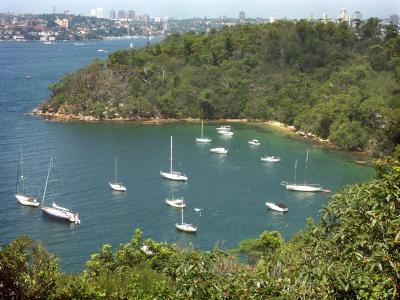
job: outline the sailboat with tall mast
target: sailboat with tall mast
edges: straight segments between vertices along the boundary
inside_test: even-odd
[[[203,122],[202,120],[201,133],[201,137],[199,138],[196,137],[196,141],[200,143],[208,143],[212,141],[211,139],[203,136]]]
[[[173,171],[173,139],[171,135],[170,150],[170,168],[169,172],[166,172],[160,171],[160,175],[164,178],[171,180],[178,181],[187,181],[188,179],[188,177],[182,173],[177,171]]]
[[[70,223],[80,224],[79,213],[75,213],[66,208],[59,206],[53,201],[52,206],[44,206],[47,191],[48,192],[50,183],[57,181],[54,177],[54,163],[53,152],[50,160],[49,167],[45,187],[41,204],[41,209],[44,215],[60,220],[67,221],[72,222]],[[52,197],[57,195],[56,193],[47,195],[47,197]]]
[[[16,191],[15,196],[19,203],[26,206],[38,207],[40,204],[38,200],[33,197],[27,195],[25,191],[25,180],[23,168],[23,158],[22,149],[20,149],[20,161],[18,167],[17,176],[16,187]]]
[[[113,190],[121,192],[126,192],[127,190],[127,188],[120,183],[118,182],[117,177],[117,159],[115,156],[114,173],[114,181],[110,182],[109,181],[109,185]]]
[[[306,160],[305,169],[304,184],[298,184],[296,183],[297,171],[297,159],[295,162],[295,166],[294,181],[293,183],[283,182],[282,183],[287,188],[285,189],[293,191],[310,192],[330,192],[330,190],[325,189],[324,190],[320,184],[312,184],[306,183],[307,174],[308,156],[308,151],[307,149]]]
[[[178,231],[179,230],[185,232],[192,233],[196,233],[197,231],[197,227],[193,226],[192,224],[184,223],[183,218],[183,206],[181,209],[181,223],[176,223],[175,225]]]
[[[267,155],[267,144],[265,148],[265,153],[264,157],[260,157],[261,161],[266,162],[280,162],[280,158],[278,157],[276,157],[272,155]]]

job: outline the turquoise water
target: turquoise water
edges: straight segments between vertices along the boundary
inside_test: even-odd
[[[59,256],[62,269],[66,271],[80,271],[91,254],[107,243],[117,246],[130,240],[136,228],[141,228],[146,238],[177,243],[183,246],[192,243],[202,249],[209,249],[217,245],[226,248],[235,246],[240,240],[258,236],[263,230],[280,230],[286,238],[304,228],[308,216],[318,220],[320,209],[327,204],[329,193],[309,194],[288,192],[280,184],[280,180],[293,180],[294,160],[298,159],[298,180],[304,181],[304,162],[307,149],[310,150],[307,181],[322,184],[334,192],[349,184],[369,180],[375,173],[370,167],[352,164],[348,155],[312,148],[307,144],[267,128],[232,123],[234,138],[226,138],[216,135],[217,124],[205,123],[204,135],[213,138],[212,144],[196,144],[195,137],[200,135],[201,125],[182,123],[159,125],[104,123],[68,123],[47,121],[27,114],[48,96],[47,85],[61,77],[65,72],[72,71],[105,54],[96,52],[101,48],[111,51],[129,47],[129,41],[99,41],[80,46],[69,43],[46,45],[39,43],[0,43],[0,243],[6,243],[20,235],[28,235],[43,242],[49,250]],[[57,204],[79,211],[81,220],[80,227],[43,218],[40,209],[20,206],[13,195],[17,170],[19,147],[23,147],[28,190],[37,196],[43,193],[51,151],[55,150],[58,199]],[[186,221],[198,227],[197,235],[178,233],[173,225],[181,219],[179,210],[166,206],[164,200],[173,192],[176,197],[182,196],[188,203],[184,217]],[[169,168],[169,143],[171,134],[174,136],[174,167],[190,177],[186,183],[171,182],[161,178],[158,172]],[[127,193],[111,192],[107,182],[114,177],[114,157],[118,157],[118,177],[128,189]],[[283,201],[289,208],[288,214],[274,213],[265,208],[265,201]],[[270,151],[282,158],[280,164],[267,164],[260,161],[267,141]],[[227,156],[212,155],[209,151],[210,146],[224,146],[230,150]],[[261,139],[262,147],[250,146],[247,141],[254,138]],[[135,46],[145,45],[146,40],[135,40]],[[199,213],[193,208],[202,208]]]

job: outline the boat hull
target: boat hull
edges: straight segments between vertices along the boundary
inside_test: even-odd
[[[178,181],[186,181],[188,180],[187,176],[180,174],[176,173],[172,173],[164,172],[160,171],[160,175],[164,178],[171,180]]]
[[[122,185],[118,183],[113,183],[109,182],[109,186],[112,187],[110,188],[116,191],[122,192],[126,192],[127,190],[127,188]]]
[[[320,187],[313,186],[307,185],[301,185],[291,184],[287,184],[286,187],[286,189],[292,191],[309,192],[321,192],[324,190]]]
[[[181,199],[177,199],[173,200],[166,199],[165,202],[169,205],[173,207],[179,208],[183,208],[186,207],[186,203]]]
[[[44,215],[51,217],[55,219],[69,222],[77,224],[80,224],[79,216],[78,215],[68,211],[62,210],[52,207],[41,207],[42,211]]]
[[[209,143],[213,140],[206,138],[196,138],[196,142],[203,143]]]
[[[26,206],[38,207],[40,204],[37,200],[31,197],[25,195],[19,194],[15,194],[15,196],[19,203]]]
[[[197,232],[197,228],[190,224],[185,224],[187,223],[180,224],[176,223],[175,225],[176,225],[177,230],[184,232],[191,233],[195,233]]]
[[[280,158],[278,157],[279,158],[272,157],[268,157],[269,156],[265,157],[261,157],[261,161],[266,162],[280,162]]]
[[[210,151],[211,153],[220,154],[227,154],[228,152],[228,150],[224,148],[211,148]]]
[[[281,207],[274,203],[268,202],[265,203],[265,204],[269,209],[280,212],[288,212],[288,208],[286,207]]]

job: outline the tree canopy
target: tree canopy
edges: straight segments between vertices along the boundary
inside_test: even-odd
[[[53,95],[40,108],[42,112],[91,116],[98,119],[195,118],[209,119],[238,118],[279,121],[330,140],[346,150],[367,150],[379,157],[391,152],[400,139],[400,37],[394,24],[383,27],[377,19],[372,18],[353,29],[345,23],[328,23],[301,21],[280,21],[272,24],[256,25],[246,24],[198,34],[192,32],[172,35],[160,43],[140,49],[123,50],[112,53],[104,60],[97,60],[88,66],[64,77],[57,83],[50,86]]]

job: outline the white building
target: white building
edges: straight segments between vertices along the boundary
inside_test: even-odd
[[[161,23],[162,18],[159,16],[155,16],[154,18],[154,22],[157,23]]]
[[[96,10],[96,17],[99,18],[104,18],[104,9],[101,7],[97,7]]]
[[[276,22],[277,18],[273,16],[272,16],[270,17],[269,18],[269,23],[273,23]]]
[[[349,16],[348,16],[346,8],[341,8],[339,17],[338,18],[338,22],[348,22],[349,20]]]
[[[96,9],[91,9],[90,12],[90,16],[92,17],[96,17]]]

